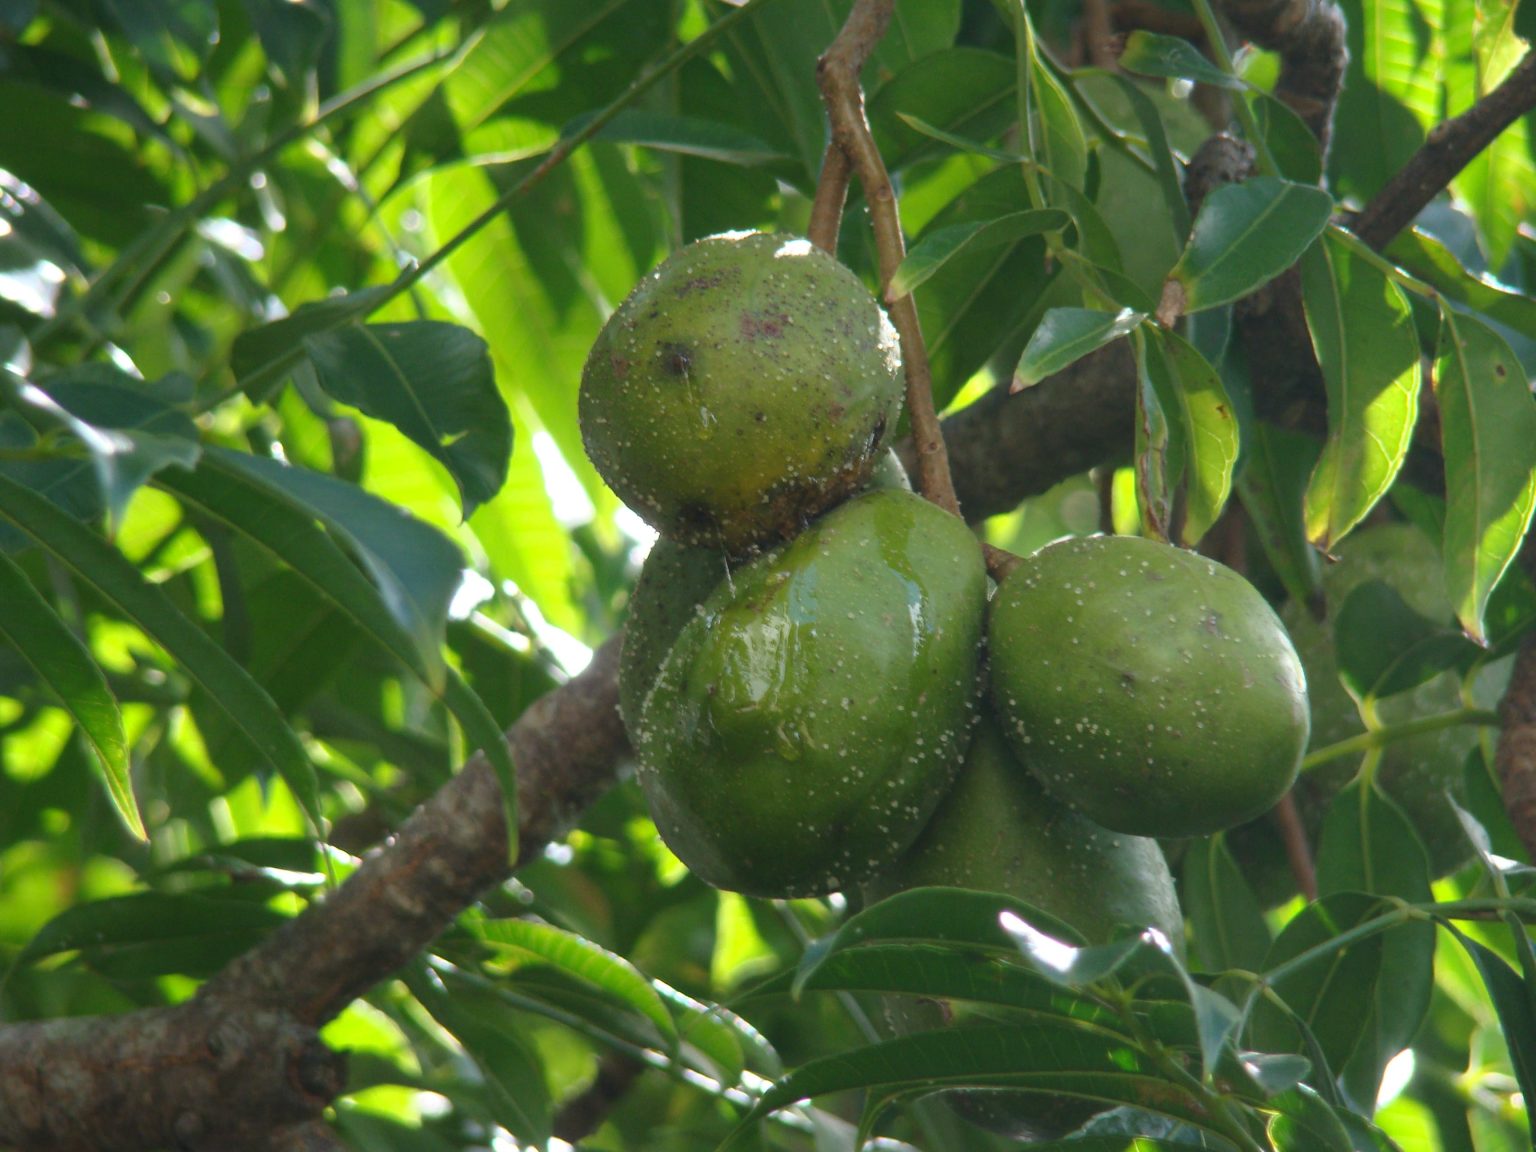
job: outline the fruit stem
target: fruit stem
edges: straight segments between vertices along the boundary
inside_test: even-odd
[[[1305,828],[1297,806],[1294,791],[1290,791],[1278,802],[1271,813],[1280,833],[1288,863],[1299,890],[1308,902],[1316,900],[1318,893],[1315,867]]]
[[[856,0],[841,30],[818,62],[818,80],[832,132],[813,211],[817,230],[810,239],[830,252],[836,243],[836,217],[840,216],[848,169],[858,175],[869,211],[877,250],[881,288],[900,341],[907,386],[907,403],[917,460],[917,486],[924,497],[958,517],[960,511],[949,469],[947,451],[932,399],[931,370],[914,299],[909,293],[891,299],[887,288],[906,254],[896,194],[867,122],[859,72],[891,21],[893,0]]]
[[[1485,726],[1498,726],[1499,718],[1496,711],[1471,708],[1463,708],[1444,713],[1405,721],[1401,723],[1368,731],[1316,750],[1303,759],[1300,771],[1306,773],[1324,764],[1360,753],[1421,734],[1466,724]]]

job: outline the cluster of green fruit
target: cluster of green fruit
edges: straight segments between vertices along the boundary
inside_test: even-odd
[[[1282,626],[1257,592],[1237,575],[1197,555],[1151,541],[1118,537],[1062,541],[1019,563],[992,596],[979,542],[961,521],[912,493],[885,441],[898,421],[903,391],[896,337],[883,313],[853,273],[801,239],[736,233],[697,242],[666,261],[623,302],[597,340],[583,374],[580,415],[589,456],[614,491],[661,533],[634,590],[621,667],[621,709],[638,753],[638,776],[663,839],[697,876],[720,887],[772,898],[861,890],[869,900],[915,885],[943,884],[1007,892],[1067,922],[1088,941],[1107,940],[1118,925],[1155,926],[1177,945],[1183,925],[1169,870],[1152,836],[1189,836],[1232,826],[1269,808],[1290,786],[1308,737],[1305,679]],[[1050,1128],[1036,1108],[1005,1105],[981,1120],[1019,1132]]]

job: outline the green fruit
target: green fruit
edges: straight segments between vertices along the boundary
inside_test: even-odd
[[[1197,554],[1139,537],[1095,537],[1064,540],[1028,557],[1007,577],[994,600],[990,630],[993,698],[1012,746],[1053,795],[1109,829],[1146,836],[1189,836],[1231,827],[1268,810],[1291,786],[1307,741],[1309,717],[1303,670],[1280,621],[1255,589],[1231,570]]]
[[[683,628],[729,571],[728,561],[717,549],[689,546],[661,536],[646,559],[630,599],[622,649],[619,680],[621,714],[629,731],[635,732],[644,696],[653,685],[667,653]],[[887,448],[866,483],[866,488],[911,491],[910,482],[897,454]]]
[[[1453,612],[1445,591],[1441,557],[1433,541],[1411,524],[1391,523],[1358,530],[1336,548],[1337,560],[1322,571],[1328,615],[1320,622],[1294,601],[1283,606],[1280,612],[1306,673],[1312,710],[1311,749],[1319,749],[1364,732],[1357,706],[1339,681],[1333,642],[1333,623],[1352,590],[1370,581],[1386,581],[1420,616],[1450,622]],[[1478,741],[1478,728],[1460,725],[1386,744],[1375,779],[1400,807],[1423,838],[1437,876],[1453,870],[1468,860],[1472,850],[1445,793],[1462,802],[1466,758]],[[1266,821],[1234,831],[1229,844],[1262,899],[1271,904],[1285,898],[1296,889],[1276,833]],[[1449,671],[1410,691],[1380,700],[1376,712],[1386,726],[1461,708],[1460,677]],[[1328,805],[1359,768],[1360,758],[1356,755],[1324,764],[1302,776],[1295,790],[1298,807],[1315,848]],[[1474,683],[1474,699],[1480,707],[1494,708],[1508,679],[1510,662],[1504,659],[1487,668]]]
[[[902,858],[863,887],[870,902],[916,886],[953,886],[998,892],[1024,901],[1075,928],[1087,943],[1107,943],[1121,926],[1158,928],[1177,948],[1183,941],[1183,924],[1172,877],[1155,841],[1109,832],[1051,798],[1011,752],[996,721],[983,719],[956,782],[920,838]],[[953,1108],[975,1123],[1018,1139],[1051,1140],[1079,1126],[1101,1106],[1046,1094],[1005,1091],[946,1093]],[[975,1020],[1009,1021],[1008,1011],[987,1006],[892,997],[886,1003],[888,1020],[900,1035]]]
[[[640,781],[664,841],[699,877],[719,887],[772,898],[821,894],[858,881],[897,856],[919,833],[960,765],[975,712],[986,576],[977,542],[962,522],[908,492],[874,491],[846,503],[816,522],[790,544],[735,571],[682,629],[642,707],[636,734]]]
[[[660,532],[688,543],[722,549],[733,555],[793,534],[805,522],[859,489],[898,417],[904,388],[896,334],[881,310],[855,274],[809,242],[782,234],[740,233],[709,237],[675,253],[637,287],[604,326],[585,364],[579,397],[584,446],[600,474],[626,503]]]

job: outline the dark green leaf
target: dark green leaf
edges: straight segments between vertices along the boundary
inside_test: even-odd
[[[279,0],[244,0],[245,7],[264,50],[281,84],[291,90],[301,90],[307,78],[313,74],[326,39],[333,29],[325,9],[317,4]]]
[[[1272,93],[1250,91],[1247,98],[1253,108],[1266,144],[1275,160],[1281,176],[1304,185],[1319,185],[1322,180],[1323,163],[1317,139],[1310,128],[1292,108]]]
[[[1119,58],[1120,66],[1130,72],[1151,77],[1184,79],[1237,91],[1247,86],[1242,79],[1224,71],[1208,59],[1189,41],[1181,38],[1153,33],[1138,29],[1128,35]]]
[[[178,661],[184,671],[214,700],[290,789],[317,829],[320,825],[316,778],[304,747],[270,697],[229,654],[175,607],[161,588],[147,582],[135,566],[102,539],[23,486],[0,473],[0,516],[25,532],[71,572],[81,584],[93,588]]]
[[[53,918],[28,943],[16,960],[18,967],[58,953],[79,952],[81,960],[107,977],[130,980],[170,974],[207,976],[246,951],[288,918],[260,903],[238,898],[215,898],[187,893],[144,892],[78,905]]]
[[[686,115],[675,116],[630,109],[612,118],[597,134],[597,139],[618,143],[636,144],[664,151],[716,160],[724,163],[747,166],[786,162],[792,160],[758,137],[729,125]]]
[[[1536,298],[1509,288],[1488,277],[1477,276],[1463,266],[1451,249],[1434,236],[1417,227],[1400,232],[1386,250],[1387,256],[1415,277],[1429,285],[1444,296],[1481,314],[1489,320],[1509,327],[1529,339],[1536,339]]]
[[[255,401],[267,400],[274,388],[302,358],[307,339],[365,318],[395,293],[391,286],[373,286],[300,306],[289,316],[245,331],[235,338],[231,349],[230,366],[241,388]]]
[[[1183,286],[1185,312],[1195,312],[1240,300],[1292,266],[1326,226],[1334,205],[1331,196],[1317,188],[1263,176],[1221,187],[1209,194],[1201,205],[1188,246],[1169,276]]]
[[[1195,953],[1206,971],[1214,973],[1234,969],[1260,971],[1271,943],[1271,934],[1253,890],[1238,868],[1221,835],[1190,842],[1184,855],[1181,894],[1183,907],[1190,920]]]
[[[1327,389],[1329,436],[1307,492],[1305,503],[1308,537],[1326,553],[1371,509],[1391,485],[1406,458],[1417,413],[1422,372],[1418,341],[1408,303],[1402,292],[1339,229],[1330,229],[1321,242],[1310,248],[1302,262],[1303,295],[1308,326]]]
[[[1381,580],[1370,580],[1353,589],[1339,609],[1334,623],[1335,647],[1340,676],[1346,686],[1358,699],[1382,698],[1413,689],[1452,667],[1464,666],[1477,656],[1477,650],[1458,630],[1418,615],[1392,586]]]
[[[1137,506],[1145,535],[1165,542],[1170,534],[1175,498],[1174,486],[1183,469],[1183,443],[1170,423],[1148,362],[1158,353],[1148,351],[1145,340],[1139,332],[1132,337],[1137,374],[1134,470],[1136,483]]]
[[[1330,1068],[1341,1068],[1357,1046],[1369,1016],[1382,963],[1382,937],[1378,934],[1327,950],[1301,967],[1269,979],[1270,985],[1295,1016],[1295,1020],[1264,999],[1256,1004],[1249,1024],[1254,1045],[1264,1051],[1310,1055],[1308,1037],[1297,1025],[1306,1026]],[[1380,899],[1361,893],[1338,893],[1311,904],[1290,921],[1271,947],[1265,966],[1267,973],[1338,937],[1342,933],[1376,916],[1381,911]]]
[[[1390,798],[1358,780],[1337,795],[1326,816],[1317,859],[1317,884],[1321,894],[1353,890],[1423,903],[1432,900],[1429,857],[1414,827]],[[1345,1084],[1354,1099],[1364,1107],[1375,1100],[1387,1063],[1410,1044],[1429,1008],[1432,989],[1435,936],[1432,924],[1415,922],[1397,928],[1383,938],[1381,978],[1374,990],[1373,1011],[1362,1040],[1343,1072]]]
[[[1483,979],[1499,1021],[1517,1081],[1523,1094],[1536,1093],[1536,1015],[1530,987],[1500,956],[1485,945],[1467,936],[1453,925],[1446,925],[1470,954]]]
[[[1304,1085],[1300,1085],[1268,1102],[1277,1110],[1269,1125],[1269,1135],[1277,1152],[1353,1152],[1352,1142],[1338,1115],[1316,1092]]]
[[[869,96],[868,113],[871,129],[887,166],[894,171],[931,153],[930,136],[913,125],[914,120],[948,135],[978,141],[994,140],[1013,120],[1015,73],[1011,58],[974,48],[958,47],[930,55],[899,71]]]
[[[1479,320],[1442,308],[1442,329],[1435,370],[1435,390],[1440,412],[1447,508],[1443,548],[1448,594],[1463,628],[1479,643],[1488,642],[1484,615],[1491,594],[1515,558],[1536,509],[1536,407],[1524,369],[1501,336]]]
[[[72,633],[13,561],[0,551],[0,637],[26,663],[68,713],[92,751],[91,762],[128,831],[143,841],[148,838],[132,791],[129,756],[121,713],[101,670],[84,644]]]
[[[1011,390],[1016,392],[1028,387],[1065,368],[1084,356],[1133,331],[1146,319],[1146,314],[1126,308],[1114,313],[1078,308],[1052,308],[1047,311],[1036,328],[1022,354],[1013,374]]]
[[[333,397],[393,426],[443,464],[456,481],[466,518],[501,488],[512,448],[512,427],[506,405],[498,391],[486,343],[467,329],[442,322],[420,321],[411,323],[354,325],[307,337],[304,343],[322,386]]]
[[[979,221],[940,228],[928,233],[909,251],[891,280],[886,292],[887,300],[894,300],[913,291],[932,277],[950,260],[968,252],[976,252],[1012,242],[1025,237],[1066,228],[1072,221],[1066,213],[1051,209],[1013,213],[987,221]]]
[[[1133,81],[1117,73],[1105,73],[1106,77],[1113,82],[1129,104],[1146,138],[1146,145],[1156,173],[1166,209],[1172,221],[1174,233],[1180,242],[1187,239],[1192,224],[1179,173],[1159,109],[1147,94]]]
[[[1313,603],[1321,594],[1321,567],[1316,550],[1308,543],[1303,513],[1303,496],[1318,457],[1318,443],[1310,437],[1278,428],[1270,423],[1255,420],[1246,422],[1243,465],[1235,481],[1237,493],[1256,530],[1270,564],[1280,578],[1290,598],[1300,604]]]

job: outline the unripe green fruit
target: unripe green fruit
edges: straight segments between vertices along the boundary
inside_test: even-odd
[[[975,712],[986,576],[977,541],[960,521],[908,492],[876,491],[847,502],[816,522],[790,544],[735,571],[684,626],[643,703],[636,735],[640,781],[663,839],[693,872],[715,886],[771,898],[816,895],[855,883],[895,858],[917,836],[951,781],[963,755]]]
[[[734,554],[792,535],[805,522],[859,489],[897,420],[904,391],[896,332],[868,291],[851,271],[804,240],[781,234],[740,233],[705,238],[675,253],[635,288],[603,328],[586,361],[579,398],[583,440],[594,465],[620,498],[665,536]]]
[[[983,718],[955,784],[920,837],[903,857],[863,886],[869,902],[918,886],[951,886],[998,892],[1021,900],[1065,922],[1091,944],[1107,943],[1121,926],[1156,927],[1178,948],[1183,942],[1183,923],[1171,874],[1155,841],[1109,832],[1051,798],[1010,751],[995,720]],[[1018,1139],[1053,1139],[1074,1129],[1102,1107],[1048,1094],[1007,1091],[968,1091],[945,1094],[957,1112],[979,1125]],[[975,1020],[1009,1020],[1007,1010],[987,1006],[889,996],[886,1016],[900,1035]]]
[[[1332,626],[1351,591],[1376,579],[1388,583],[1420,616],[1449,622],[1453,612],[1445,590],[1441,557],[1432,540],[1410,523],[1390,523],[1355,531],[1336,548],[1337,561],[1322,569],[1328,616],[1320,622],[1294,601],[1279,611],[1306,672],[1312,711],[1311,749],[1320,749],[1364,732],[1357,706],[1339,681]],[[1415,826],[1427,847],[1436,876],[1453,870],[1468,860],[1472,850],[1445,792],[1462,803],[1466,759],[1479,738],[1477,727],[1461,726],[1429,732],[1385,745],[1375,779]],[[1228,843],[1257,892],[1266,903],[1278,902],[1296,890],[1276,831],[1262,820],[1233,833]],[[1459,676],[1449,671],[1412,690],[1378,701],[1377,714],[1386,726],[1461,708]],[[1295,791],[1299,811],[1315,847],[1329,803],[1360,767],[1359,755],[1324,764],[1302,776]],[[1476,679],[1473,695],[1479,707],[1494,708],[1509,676],[1509,660],[1494,663]]]
[[[717,549],[689,546],[661,536],[646,559],[630,599],[621,655],[619,682],[621,715],[629,732],[635,732],[644,698],[649,692],[667,654],[682,629],[731,569],[727,559]],[[910,480],[895,452],[885,449],[866,483],[866,490],[884,489],[911,492]]]
[[[993,699],[1011,746],[1053,795],[1109,829],[1146,836],[1190,836],[1232,827],[1267,810],[1290,788],[1307,742],[1309,717],[1304,673],[1283,627],[1259,593],[1238,574],[1197,554],[1139,537],[1096,537],[1061,540],[1026,559],[1006,578],[993,603],[990,629]]]

